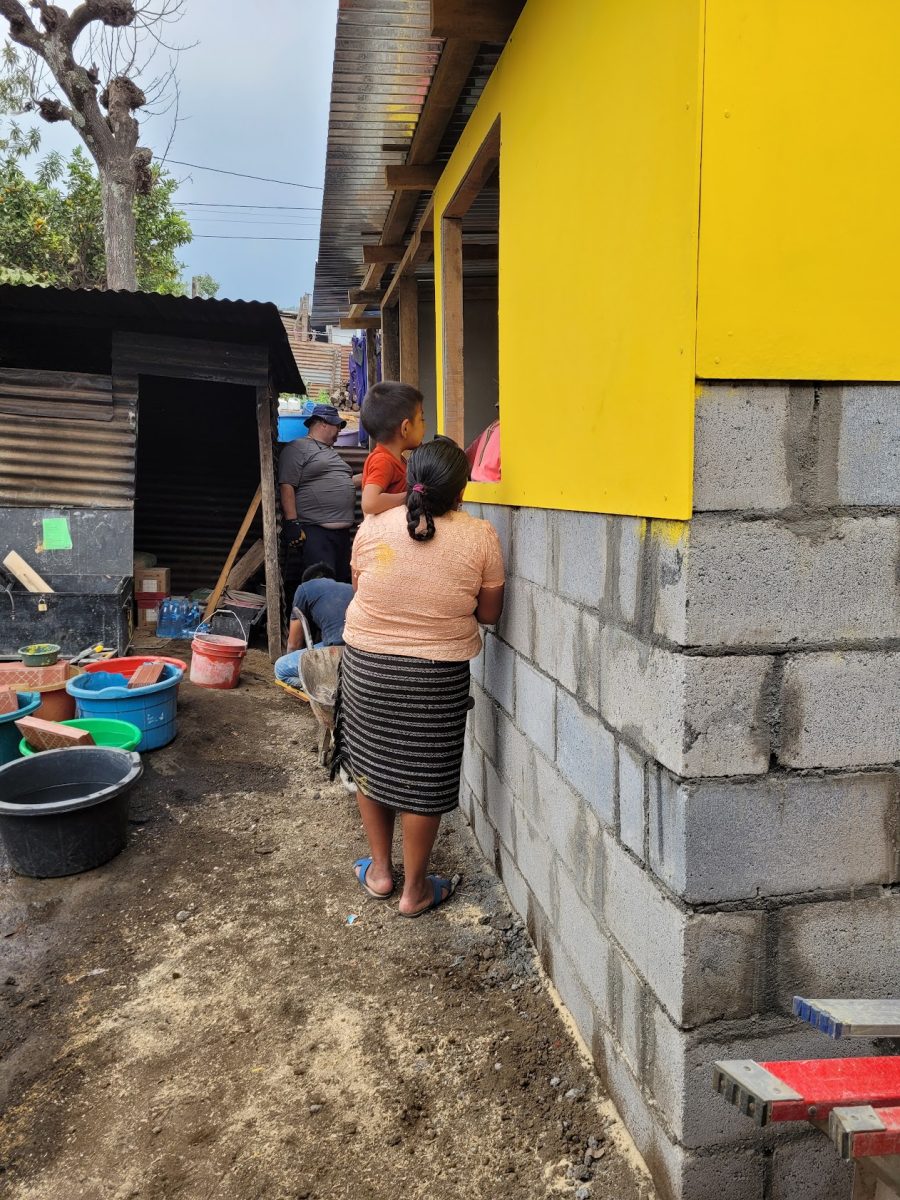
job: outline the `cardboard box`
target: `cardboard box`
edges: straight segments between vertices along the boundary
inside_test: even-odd
[[[135,571],[134,582],[135,593],[159,593],[162,597],[170,594],[170,569],[157,566],[150,568],[139,568]]]
[[[158,620],[158,608],[139,608],[137,611],[137,619],[135,628],[139,631],[155,634]]]

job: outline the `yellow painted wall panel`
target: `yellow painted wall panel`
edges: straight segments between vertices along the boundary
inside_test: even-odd
[[[697,372],[701,378],[900,379],[900,136],[900,3],[888,0],[707,0],[701,201]]]
[[[499,377],[503,480],[497,485],[470,485],[469,499],[549,508],[685,518],[691,510],[703,0],[530,0],[435,192],[435,211],[441,214],[498,114],[501,120],[499,291]],[[569,387],[542,390],[542,343],[577,332],[581,350],[571,364]],[[438,410],[442,412],[439,224],[436,220],[437,356]]]

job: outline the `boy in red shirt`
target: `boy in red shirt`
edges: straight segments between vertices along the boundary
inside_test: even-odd
[[[377,444],[365,462],[362,479],[362,509],[365,516],[374,515],[405,504],[407,491],[406,466],[401,454],[420,445],[424,437],[425,425],[422,394],[411,386],[395,381],[383,381],[372,386],[365,395],[361,409],[361,420],[363,427]]]

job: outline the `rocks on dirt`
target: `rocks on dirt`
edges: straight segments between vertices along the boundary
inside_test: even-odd
[[[180,923],[183,923],[189,920],[193,914],[189,911],[185,909],[178,911],[175,916],[175,920]]]

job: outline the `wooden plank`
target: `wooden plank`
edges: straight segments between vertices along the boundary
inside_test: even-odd
[[[399,315],[396,308],[388,308],[383,311],[382,322],[382,377],[386,380],[395,380],[399,378],[400,369],[399,324]]]
[[[260,472],[262,495],[263,532],[267,617],[267,635],[270,658],[273,662],[283,654],[283,605],[281,568],[279,550],[278,521],[276,502],[276,483],[273,444],[272,393],[268,385],[257,390],[257,419],[259,438]]]
[[[398,288],[403,277],[415,270],[415,268],[432,257],[434,252],[433,221],[433,202],[430,202],[419,224],[411,239],[403,258],[395,270],[394,276],[383,297],[382,309],[398,302]]]
[[[228,576],[226,583],[227,588],[241,589],[263,564],[265,559],[264,542],[260,538],[251,547],[237,562]]]
[[[261,501],[261,486],[256,491],[221,571],[216,584],[204,610],[203,619],[207,621],[217,609],[226,585],[227,578],[234,564],[241,546],[247,535]]]
[[[265,346],[114,331],[112,340],[113,374],[142,374],[258,386],[268,381],[268,350]]]
[[[464,367],[462,221],[456,218],[444,218],[442,222],[442,241],[441,272],[443,313],[442,317],[444,434],[462,446],[464,442]]]
[[[113,405],[112,379],[110,375],[8,368],[0,368],[0,397],[33,397],[39,399],[53,398],[71,403]]]
[[[431,0],[431,35],[435,37],[451,38],[456,37],[477,37],[480,41],[503,44],[507,41],[524,6],[524,0],[490,0],[490,4],[481,0]]]
[[[367,386],[371,388],[377,381],[378,376],[377,365],[376,336],[375,331],[366,331],[366,370]]]
[[[399,329],[400,351],[400,380],[416,388],[419,387],[418,303],[418,287],[414,277],[408,276],[401,279],[399,286]]]
[[[340,318],[340,328],[357,330],[380,329],[382,322],[381,317],[371,316],[362,316],[356,317],[346,316]]]
[[[385,184],[388,189],[394,191],[404,191],[408,190],[423,191],[432,191],[437,186],[444,168],[441,164],[414,164],[389,165],[385,166]]]
[[[30,593],[53,593],[54,589],[15,551],[10,551],[3,560],[3,564]]]
[[[474,156],[467,172],[445,209],[444,217],[463,217],[470,209],[487,182],[497,169],[500,153],[500,121],[499,116],[494,123]]]
[[[365,264],[389,265],[400,261],[404,253],[404,246],[400,244],[380,244],[376,245],[363,245],[363,260]],[[363,290],[369,290],[364,283]]]
[[[358,304],[366,306],[376,306],[380,307],[383,295],[383,292],[379,289],[375,289],[368,291],[358,288],[348,290],[348,302],[352,305]]]

